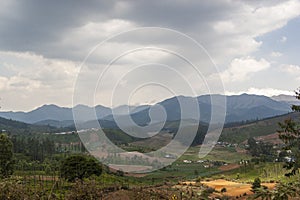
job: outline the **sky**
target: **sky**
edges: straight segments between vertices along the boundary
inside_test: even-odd
[[[270,96],[282,94],[292,94],[300,85],[300,62],[299,58],[300,46],[299,36],[300,30],[300,0],[212,0],[116,1],[93,0],[89,1],[73,0],[60,1],[32,0],[21,1],[13,0],[0,0],[0,105],[2,111],[28,111],[46,104],[55,104],[62,106],[71,107],[78,103],[90,105],[102,105],[110,107],[125,104],[135,105],[155,103],[175,95],[195,96],[210,93],[218,93],[231,95],[245,93]]]

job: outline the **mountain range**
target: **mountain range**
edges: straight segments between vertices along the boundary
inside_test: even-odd
[[[104,106],[98,105],[94,107],[90,107],[85,105],[78,105],[73,108],[61,107],[54,105],[44,105],[36,109],[29,112],[0,112],[0,117],[19,121],[31,124],[48,125],[59,127],[73,126],[73,116],[72,109],[81,113],[80,114],[77,120],[83,123],[89,123],[89,121],[94,120],[91,116],[95,112],[98,120],[108,124],[115,124],[116,117],[122,121],[122,118],[128,118],[126,114],[128,110],[133,121],[140,125],[145,125],[151,122],[149,111],[154,110],[159,105],[165,109],[166,117],[166,121],[174,121],[183,119],[179,101],[187,102],[197,100],[200,111],[200,121],[205,122],[209,122],[211,117],[210,115],[212,106],[210,95],[204,95],[197,97],[190,97],[180,96],[167,99],[154,105],[149,105],[133,106],[123,105],[112,109]],[[226,122],[234,122],[259,119],[271,117],[291,112],[291,104],[297,103],[295,98],[291,96],[282,95],[270,98],[265,96],[257,95],[242,94],[238,95],[226,96]],[[194,112],[192,107],[187,107],[187,112]],[[225,97],[220,95],[214,95],[215,100],[216,99]],[[193,119],[193,115],[188,115],[185,119]],[[214,107],[218,112],[218,109],[222,110],[221,107]],[[157,115],[161,115],[161,111],[157,111]]]

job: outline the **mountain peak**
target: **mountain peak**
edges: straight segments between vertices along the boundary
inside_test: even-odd
[[[211,96],[219,98],[226,97],[227,117],[230,121],[250,120],[252,119],[269,117],[286,113],[291,111],[289,103],[281,99],[284,97],[293,99],[293,103],[296,99],[285,95],[281,95],[275,99],[260,95],[249,94],[243,93],[245,94],[228,96],[214,94],[210,95],[203,95],[196,98],[182,95],[169,98],[158,103],[159,104],[164,107],[168,115],[166,120],[179,120],[183,117],[181,115],[179,101],[188,101],[194,98],[198,100],[199,107],[201,112],[201,116],[208,120],[210,119],[211,100]],[[45,120],[54,120],[58,121],[73,120],[73,113],[74,109],[79,112],[78,119],[76,120],[85,121],[94,120],[95,112],[98,119],[104,119],[112,115],[112,109],[101,105],[98,105],[94,107],[90,107],[85,105],[77,105],[73,108],[60,107],[54,104],[46,104],[30,112],[0,112],[0,117],[11,119],[28,123],[34,123]],[[152,105],[132,106],[125,105],[117,107],[114,111],[118,115],[127,114],[129,109],[130,115],[134,115],[141,120],[141,124],[145,122],[141,119],[146,119],[149,114],[149,109]],[[188,112],[194,112],[191,108]]]

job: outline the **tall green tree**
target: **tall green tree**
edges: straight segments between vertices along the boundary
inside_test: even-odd
[[[61,176],[69,181],[73,181],[77,179],[81,179],[90,177],[91,175],[95,175],[99,176],[102,172],[102,168],[100,164],[93,158],[89,156],[79,155],[74,155],[67,158],[62,162],[61,169]]]
[[[279,138],[283,141],[285,145],[283,149],[285,151],[291,152],[290,153],[290,160],[286,162],[285,166],[283,167],[290,171],[285,175],[288,176],[292,176],[299,172],[300,164],[300,123],[290,118],[284,121],[284,123],[279,123],[279,124],[281,128]],[[294,105],[293,104],[292,109],[293,111],[298,112],[300,111],[300,106]],[[300,90],[299,88],[296,92],[295,90],[296,97],[299,101],[300,99]]]
[[[253,192],[255,192],[255,190],[261,187],[261,181],[258,177],[254,179],[254,182],[253,182],[251,187]]]
[[[5,178],[9,176],[13,173],[13,145],[11,141],[8,136],[4,134],[0,134],[0,176],[1,178]]]

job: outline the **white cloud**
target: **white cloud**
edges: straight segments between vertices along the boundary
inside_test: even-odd
[[[79,66],[75,63],[70,61],[65,60],[53,59],[44,58],[43,56],[28,52],[23,53],[11,52],[5,52],[1,51],[0,54],[0,62],[3,62],[8,70],[10,70],[11,77],[20,77],[29,79],[34,81],[38,81],[45,85],[50,85],[48,84],[56,85],[60,85],[64,86],[64,83],[70,82],[70,78],[74,78],[77,74],[79,70]]]
[[[287,95],[294,95],[294,92],[292,91],[283,90],[271,88],[258,88],[252,87],[248,89],[248,90],[236,92],[225,92],[226,95],[239,95],[245,93],[249,94],[262,95],[270,97],[275,96],[282,94]]]
[[[279,68],[281,68],[281,70],[287,72],[291,74],[295,74],[296,72],[296,74],[300,73],[300,66],[296,65],[283,65]]]
[[[298,65],[281,65],[280,68],[281,71],[287,73],[292,76],[298,78],[296,79],[300,80],[300,66]]]
[[[285,43],[287,41],[287,37],[286,36],[282,36],[280,40],[278,40],[282,43]]]
[[[55,59],[47,59],[42,56],[31,53],[0,52],[0,62],[5,62],[6,74],[1,74],[0,79],[1,107],[5,110],[15,109],[20,110],[29,110],[35,107],[48,103],[58,102],[58,104],[66,105],[70,106],[72,97],[73,87],[79,68],[77,64],[70,61],[59,60]]]
[[[119,19],[107,19],[109,20],[98,22],[88,22],[80,26],[73,28],[63,33],[62,38],[61,45],[68,49],[74,48],[77,50],[81,49],[85,53],[98,44],[108,38],[127,30],[129,30],[138,27],[135,23],[130,21]]]
[[[277,4],[265,6],[263,5],[259,7],[239,1],[231,2],[240,8],[237,11],[230,14],[223,19],[212,23],[213,31],[211,35],[213,37],[212,44],[214,45],[210,51],[216,60],[218,64],[221,64],[229,58],[233,58],[239,56],[247,56],[258,50],[262,43],[262,41],[257,41],[256,38],[265,34],[284,27],[288,21],[300,15],[300,1],[296,0],[292,0],[286,1]],[[288,38],[284,37],[281,39],[284,43]]]
[[[237,58],[233,59],[230,64],[229,68],[221,73],[220,75],[224,82],[233,82],[237,81],[239,82],[247,80],[252,75],[255,73],[259,72],[266,69],[270,67],[270,63],[264,59],[262,57],[259,61],[253,58],[248,56],[249,57]]]
[[[248,4],[242,4],[241,7],[240,12],[232,13],[230,19],[217,22],[214,26],[215,30],[223,34],[244,34],[251,35],[254,37],[264,34],[282,27],[291,19],[299,15],[300,6],[300,2],[297,0],[291,0],[289,1],[285,1],[279,4],[276,4],[272,6],[258,7],[254,7]]]
[[[0,77],[0,91],[6,88],[7,86],[8,78],[6,77]]]
[[[280,57],[283,55],[281,54],[283,53],[274,51],[272,52],[271,52],[270,56],[273,57]]]

